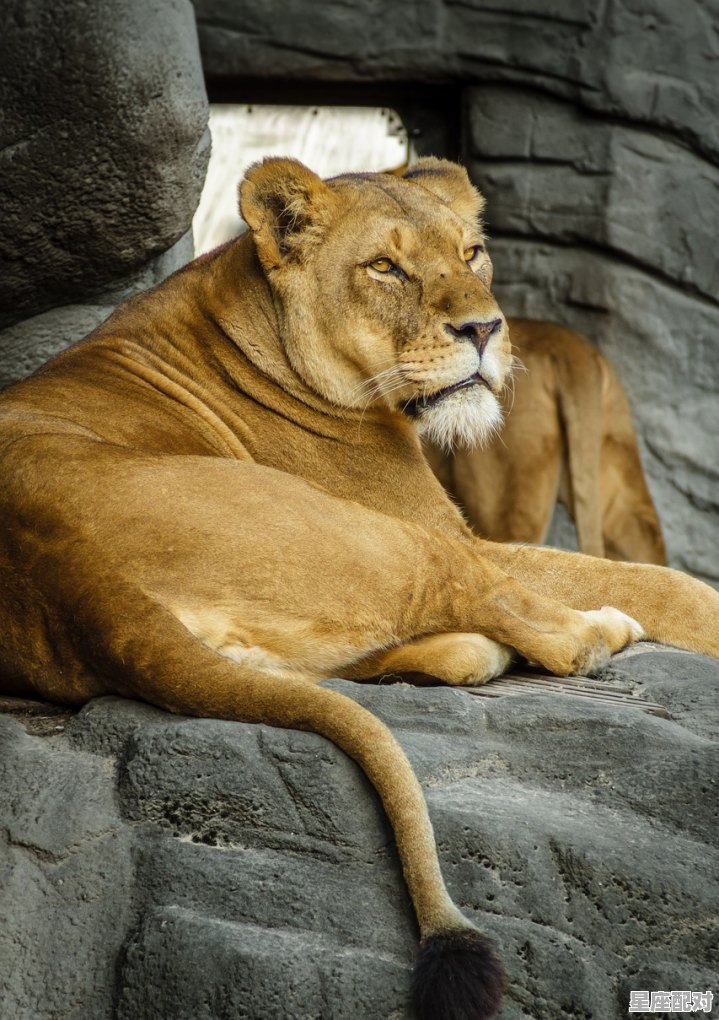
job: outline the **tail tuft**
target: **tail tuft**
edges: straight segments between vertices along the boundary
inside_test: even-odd
[[[418,1020],[488,1020],[495,1016],[501,1004],[506,985],[504,970],[489,939],[470,928],[430,936],[422,941],[414,973],[412,992],[413,1005]]]

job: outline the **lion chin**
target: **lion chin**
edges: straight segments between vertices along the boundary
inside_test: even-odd
[[[479,383],[467,389],[459,390],[420,410],[414,418],[420,437],[450,453],[456,446],[481,446],[486,444],[501,426],[503,417],[501,406],[492,392]]]

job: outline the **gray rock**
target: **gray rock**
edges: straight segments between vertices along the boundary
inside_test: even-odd
[[[0,100],[4,115],[0,129],[0,178],[2,182],[2,216],[0,220],[0,325],[6,325],[58,305],[66,305],[108,288],[168,249],[188,231],[203,183],[208,154],[207,105],[190,0],[160,0],[150,6],[138,0],[110,0],[102,4],[79,4],[71,0],[17,0],[2,22]]]
[[[112,1017],[116,968],[132,916],[131,901],[134,890],[131,829],[118,810],[113,761],[71,750],[67,745],[28,736],[17,722],[6,716],[0,716],[0,958],[3,962],[0,1001],[1,1020],[42,1020],[60,1016],[73,1020]]]
[[[0,785],[0,899],[3,976],[2,1020],[49,1020],[57,1015],[100,1020],[308,1020],[404,1020],[416,932],[388,824],[366,779],[335,747],[316,735],[223,721],[180,719],[138,703],[107,697],[78,712],[49,716],[45,729],[37,715],[0,716],[3,776]],[[713,918],[719,905],[716,802],[719,663],[656,647],[614,658],[605,677],[671,709],[673,720],[555,693],[486,698],[460,690],[328,682],[381,716],[400,740],[425,787],[447,884],[458,905],[500,944],[512,985],[502,1020],[555,1020],[560,1016],[613,1020],[626,1016],[631,989],[718,988]]]
[[[146,265],[142,270],[116,283],[112,288],[84,301],[55,308],[19,322],[0,331],[0,389],[26,377],[48,360],[73,343],[85,337],[111,314],[119,302],[132,294],[155,285],[193,257],[192,235],[189,231],[172,248]]]
[[[659,650],[654,652],[648,651],[639,657],[631,656],[630,670],[624,667],[629,652],[614,658],[602,675],[607,680],[631,683],[642,695],[667,707],[673,719],[692,732],[715,741],[719,740],[719,703],[713,681],[716,671],[716,661],[711,658],[675,651],[673,656]],[[712,789],[712,777],[708,776],[706,793],[715,803],[719,798],[719,791]]]
[[[315,934],[216,920],[171,906],[149,914],[128,953],[117,1014],[118,1020],[157,1020],[158,1016],[181,1020],[215,1020],[219,1018],[255,1018],[259,1020],[308,1020],[315,1017],[349,1020],[358,1017],[402,1017],[399,1005],[406,990],[406,970],[401,961],[384,958],[369,950],[338,943],[332,934]],[[170,984],[158,983],[156,970],[171,958],[174,975]],[[204,976],[201,984],[196,980],[198,967]],[[399,1008],[387,1012],[393,998]],[[340,909],[353,906],[345,902]]]
[[[719,258],[714,246],[712,226],[719,218],[719,169],[682,145],[647,128],[631,127],[596,118],[578,105],[545,96],[535,91],[494,86],[467,90],[470,113],[467,143],[470,167],[488,199],[488,217],[492,232],[519,234],[566,244],[603,249],[610,256],[648,270],[716,303],[719,280]]]
[[[719,97],[715,85],[715,54],[711,46],[717,12],[712,4],[671,5],[658,0],[597,5],[593,0],[515,0],[489,5],[483,0],[423,0],[413,5],[384,5],[380,18],[363,3],[335,0],[325,3],[308,18],[305,3],[268,0],[260,5],[241,0],[195,0],[203,65],[209,75],[281,80],[358,81],[414,81],[503,82],[540,88],[542,92],[575,100],[601,115],[655,125],[714,158],[719,152]]]

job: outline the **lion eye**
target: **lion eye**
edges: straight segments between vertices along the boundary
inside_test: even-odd
[[[464,260],[468,263],[474,260],[479,253],[483,250],[483,245],[478,244],[469,247],[464,250],[463,255]]]
[[[380,273],[387,273],[395,269],[394,264],[388,257],[381,257],[369,263],[369,267]]]

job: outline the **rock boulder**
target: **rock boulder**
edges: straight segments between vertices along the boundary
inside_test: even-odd
[[[3,1020],[237,1020],[404,1020],[416,932],[390,832],[373,791],[356,766],[318,735],[229,722],[177,718],[138,703],[111,698],[94,701],[77,714],[20,705],[0,717],[0,829],[2,840],[0,892]],[[459,690],[329,682],[382,717],[399,738],[425,787],[447,885],[459,906],[499,943],[512,987],[501,1020],[555,1020],[566,1017],[618,1020],[626,1016],[631,989],[718,989],[714,918],[719,905],[716,802],[719,664],[709,659],[652,647],[615,658],[606,673],[607,688],[628,691],[613,703],[536,690],[492,699]],[[667,707],[670,719],[640,711],[644,698]]]
[[[71,0],[13,0],[3,21],[0,81],[0,205],[0,327],[60,305],[66,305],[116,285],[171,247],[187,232],[200,195],[208,158],[207,103],[190,0],[159,0],[149,6],[141,0],[108,0],[101,4],[80,4]]]

